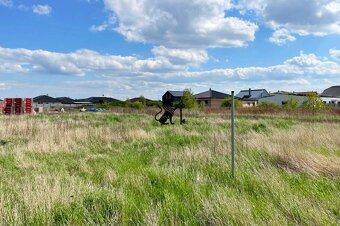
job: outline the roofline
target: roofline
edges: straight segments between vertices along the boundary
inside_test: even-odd
[[[262,91],[267,89],[250,89],[252,91]],[[248,91],[250,90],[248,89],[246,90],[241,90],[238,92]]]

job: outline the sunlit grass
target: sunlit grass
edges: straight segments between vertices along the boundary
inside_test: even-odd
[[[230,123],[224,115],[205,115],[200,113],[188,118],[186,125],[160,126],[150,115],[131,113],[74,113],[74,114],[9,117],[0,116],[0,225],[20,225],[24,224],[43,225],[119,225],[123,224],[172,225],[219,225],[223,224],[238,225],[258,224],[263,225],[295,224],[308,225],[338,225],[340,220],[340,124],[334,115],[331,120],[302,120],[284,117],[252,118],[243,117],[236,120],[236,178],[230,177]]]

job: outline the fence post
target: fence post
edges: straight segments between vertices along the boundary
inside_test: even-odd
[[[235,111],[234,113],[235,108],[234,97],[234,91],[231,92],[232,96],[232,100],[231,113],[231,155],[232,173],[232,177],[236,176],[235,175],[235,150],[234,133],[234,117]]]

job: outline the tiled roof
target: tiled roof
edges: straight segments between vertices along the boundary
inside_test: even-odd
[[[51,97],[47,95],[41,95],[33,98],[33,102],[46,103],[61,103],[61,101],[56,99],[56,98]]]
[[[229,97],[231,97],[231,95],[224,93],[213,90],[210,89],[210,90],[194,95],[195,98],[208,98],[223,99]]]
[[[182,97],[183,95],[183,91],[167,91],[175,97]]]
[[[340,86],[333,86],[329,88],[324,90],[321,95],[321,96],[328,97],[340,97]]]
[[[250,92],[250,96],[249,93],[249,89],[247,90],[242,90],[235,96],[242,99],[257,100],[260,98],[265,97],[269,95],[267,91],[264,89],[251,89]]]

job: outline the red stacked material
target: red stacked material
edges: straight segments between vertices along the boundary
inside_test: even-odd
[[[4,102],[2,101],[0,101],[0,114],[3,110],[4,106]]]
[[[7,114],[12,114],[13,109],[12,105],[13,107],[13,99],[11,98],[6,98],[5,100],[5,104],[4,113]]]
[[[23,102],[22,98],[14,98],[14,112],[15,114],[19,114],[23,113]]]
[[[32,98],[25,98],[24,101],[25,105],[24,103],[25,108],[25,110],[24,108],[25,113],[31,114],[32,112],[32,102],[33,102]]]

